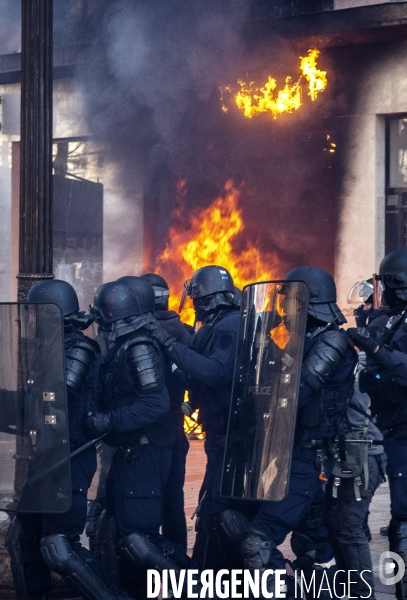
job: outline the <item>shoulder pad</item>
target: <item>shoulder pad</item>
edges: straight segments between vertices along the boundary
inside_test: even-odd
[[[65,355],[66,359],[65,363],[66,369],[66,383],[68,387],[75,391],[79,391],[86,377],[92,362],[97,357],[93,348],[83,344],[76,344],[67,348]]]
[[[337,349],[344,357],[347,349],[349,345],[348,342],[348,338],[344,331],[338,330],[330,330],[322,333],[318,343],[322,342],[332,347]]]
[[[309,352],[304,361],[302,369],[301,379],[309,384],[314,391],[318,391],[333,375],[344,358],[348,349],[348,343],[345,335],[341,332],[337,330],[332,330],[322,333],[318,341]]]
[[[164,376],[159,357],[153,345],[149,339],[144,339],[132,340],[131,344],[128,345],[125,352],[126,359],[130,367],[133,383],[137,391],[148,391],[162,389],[164,382]]]

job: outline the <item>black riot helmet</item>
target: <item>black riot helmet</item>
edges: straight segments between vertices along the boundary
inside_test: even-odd
[[[79,304],[76,292],[72,285],[65,281],[57,279],[49,279],[36,283],[29,291],[27,297],[27,303],[50,303],[58,305],[60,307],[63,317],[66,317],[79,311]]]
[[[384,296],[388,305],[392,308],[398,304],[407,303],[407,249],[403,249],[392,252],[385,256],[380,265],[379,273],[384,285]]]
[[[100,325],[112,323],[128,317],[140,315],[144,312],[141,302],[129,286],[121,282],[110,282],[102,285],[96,290],[94,298],[94,305],[93,309],[97,323]]]
[[[141,275],[143,279],[144,278],[153,286],[155,298],[155,310],[168,310],[168,301],[170,293],[169,287],[165,279],[159,275],[154,273]]]
[[[324,268],[308,266],[306,267],[298,267],[293,269],[285,276],[284,280],[289,281],[302,281],[306,283],[309,289],[309,296],[308,313],[317,320],[327,323],[334,322],[338,324],[344,324],[346,320],[336,303],[336,286],[333,277]]]
[[[226,269],[220,266],[210,265],[198,269],[193,275],[191,279],[186,281],[184,285],[184,291],[179,311],[182,310],[187,294],[193,301],[198,320],[206,314],[211,312],[222,306],[228,306],[237,307],[238,305],[236,298],[235,289],[232,277]]]
[[[373,278],[368,279],[356,282],[349,291],[347,300],[349,304],[359,304],[354,310],[354,315],[357,327],[363,328],[367,326],[368,319],[374,311],[373,303],[374,304],[373,298],[374,290]]]
[[[128,276],[123,276],[116,281],[119,283],[123,283],[130,287],[138,299],[140,301],[143,313],[150,312],[154,312],[155,308],[155,297],[154,290],[152,286],[144,277]]]

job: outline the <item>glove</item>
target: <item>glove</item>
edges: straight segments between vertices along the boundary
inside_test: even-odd
[[[375,337],[369,335],[368,331],[355,328],[347,328],[347,334],[358,348],[362,350],[371,355],[376,354],[381,347],[380,343],[376,339]]]
[[[158,326],[151,330],[151,337],[157,341],[164,349],[166,351],[168,351],[173,343],[177,341],[175,337],[168,333],[164,328]]]
[[[97,413],[87,417],[86,421],[86,425],[93,438],[94,437],[99,437],[107,433],[112,431],[113,427],[111,421],[111,415],[108,413]]]

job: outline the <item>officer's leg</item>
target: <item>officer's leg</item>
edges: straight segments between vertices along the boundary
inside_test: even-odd
[[[114,481],[113,491],[114,495],[115,512],[120,538],[120,546],[124,555],[136,566],[143,576],[145,582],[145,570],[149,568],[162,569],[174,569],[177,573],[180,568],[186,569],[192,566],[191,561],[181,545],[168,542],[159,532],[162,519],[162,491],[168,476],[171,460],[171,449],[167,450],[160,449],[150,444],[142,444],[135,453],[125,448],[120,448],[114,458],[112,466]]]
[[[93,447],[87,451],[75,457],[71,462],[72,494],[72,506],[68,512],[58,515],[43,515],[43,537],[41,541],[41,551],[45,561],[49,568],[64,577],[86,597],[92,600],[97,598],[101,594],[100,598],[109,599],[122,597],[113,587],[109,577],[98,560],[80,543],[80,537],[85,527],[87,511],[87,492],[96,468],[96,455]]]
[[[163,513],[162,532],[165,537],[172,542],[181,544],[187,550],[187,540],[186,521],[184,509],[184,491],[183,491],[185,479],[186,459],[189,446],[188,441],[183,431],[176,431],[176,438],[172,450],[171,470],[163,493]]]
[[[16,596],[17,600],[45,600],[51,588],[51,577],[50,572],[41,555],[40,548],[41,528],[42,524],[41,515],[24,514],[14,518],[9,527],[5,540],[5,544],[10,556],[10,563]]]
[[[306,513],[293,532],[291,539],[291,546],[296,556],[295,566],[305,580],[310,591],[305,594],[308,599],[314,597],[314,586],[316,592],[316,596],[320,598],[331,598],[331,594],[327,589],[326,580],[331,589],[336,569],[333,551],[328,538],[328,531],[325,525],[325,494],[322,488]]]
[[[389,550],[395,552],[400,555],[407,568],[407,431],[403,430],[395,430],[391,436],[385,437],[384,444],[385,451],[387,455],[387,471],[389,483],[391,502],[391,520],[388,533],[389,539]],[[396,590],[396,596],[398,600],[404,600],[407,596],[407,570],[402,580],[395,584]]]
[[[274,546],[270,546],[270,558],[267,567],[273,569],[285,569],[285,559],[277,547],[281,544],[289,533],[296,528],[298,524],[304,516],[315,498],[320,494],[322,483],[319,479],[319,471],[316,466],[316,451],[297,450],[297,456],[292,461],[288,495],[283,501],[276,503],[262,503],[256,515],[251,522],[251,526],[254,530],[262,532],[265,540],[274,542]],[[295,597],[294,582],[287,576],[287,597]]]

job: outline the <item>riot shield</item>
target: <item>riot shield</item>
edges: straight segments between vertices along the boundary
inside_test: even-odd
[[[59,513],[67,511],[71,505],[70,452],[68,432],[63,322],[60,308],[53,304],[32,304],[0,303],[0,510],[36,513]]]
[[[247,285],[243,292],[236,363],[222,477],[221,495],[238,499],[273,501],[282,500],[287,495],[304,342],[309,292],[305,283],[272,281]]]

